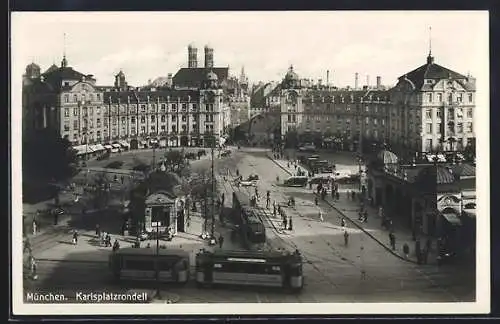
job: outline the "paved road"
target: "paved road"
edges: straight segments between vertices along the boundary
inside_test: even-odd
[[[333,298],[337,301],[349,301],[352,296],[358,301],[419,301],[423,302],[438,301],[471,301],[474,297],[475,274],[467,269],[458,270],[451,266],[441,267],[410,264],[395,257],[359,230],[350,229],[349,247],[345,248],[340,225],[340,216],[336,211],[323,209],[324,223],[319,222],[318,207],[313,204],[313,197],[309,190],[300,188],[285,188],[277,185],[275,179],[278,174],[283,180],[285,173],[265,156],[265,151],[251,150],[238,164],[239,171],[244,177],[251,173],[260,174],[259,191],[263,194],[269,189],[272,193],[272,199],[284,203],[291,194],[295,197],[297,205],[296,210],[288,210],[287,214],[292,215],[294,222],[294,231],[284,238],[298,246],[312,263],[306,267],[307,285],[304,293],[307,297],[309,292],[315,296],[319,295],[329,300]],[[362,280],[362,271],[364,269],[366,277]],[[336,296],[330,296],[333,292]]]
[[[191,283],[184,287],[163,287],[166,294],[175,295],[177,303],[212,303],[243,302],[247,303],[290,302],[436,302],[473,301],[475,274],[457,271],[453,267],[419,266],[398,259],[374,242],[365,234],[354,228],[349,228],[350,237],[348,247],[345,247],[341,229],[339,225],[339,215],[330,210],[323,210],[324,221],[320,223],[317,207],[312,204],[312,195],[309,190],[279,187],[275,182],[276,175],[285,176],[284,172],[265,156],[264,152],[256,150],[249,152],[235,152],[231,158],[216,160],[217,175],[229,168],[234,173],[237,168],[244,177],[252,173],[257,173],[262,176],[259,185],[260,194],[270,189],[272,198],[282,204],[291,193],[296,197],[296,209],[287,209],[287,213],[294,218],[294,230],[290,232],[286,231],[280,234],[270,232],[271,244],[299,248],[307,260],[304,271],[306,277],[304,292],[299,295],[293,295],[261,289],[228,288],[214,289],[197,289]],[[97,291],[101,290],[125,292],[131,290],[154,289],[154,285],[136,284],[122,284],[118,286],[110,281],[107,269],[106,256],[108,252],[99,247],[88,245],[77,253],[82,258],[68,258],[63,262],[39,261],[39,279],[30,288],[30,281],[26,280],[25,287],[26,291],[63,291],[70,295],[77,291]],[[226,206],[230,205],[230,188],[226,188]],[[95,262],[77,262],[76,260],[93,260]],[[61,237],[65,237],[69,234],[61,233]],[[60,243],[59,249],[65,249]],[[275,225],[279,227],[279,220]]]

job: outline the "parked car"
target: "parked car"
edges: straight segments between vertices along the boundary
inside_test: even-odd
[[[259,180],[259,176],[256,174],[251,174],[247,179],[247,181],[250,181]]]
[[[225,150],[221,153],[221,157],[227,157],[231,155],[231,150]]]

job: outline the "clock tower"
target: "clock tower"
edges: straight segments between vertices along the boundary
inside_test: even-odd
[[[282,141],[285,141],[287,134],[292,132],[297,133],[298,129],[302,122],[303,107],[302,102],[302,91],[299,76],[294,71],[291,65],[285,76],[281,86],[280,103],[281,133]]]
[[[211,146],[213,141],[215,141],[216,146],[220,141],[222,134],[224,122],[223,118],[222,109],[223,102],[222,97],[222,93],[223,91],[219,84],[218,76],[211,69],[207,74],[200,90],[200,112],[199,116],[200,134],[203,138],[203,142],[205,146]]]

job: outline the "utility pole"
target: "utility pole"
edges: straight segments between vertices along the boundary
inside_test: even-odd
[[[211,227],[211,238],[215,237],[214,236],[215,226],[215,197],[216,193],[215,186],[214,162],[215,139],[215,135],[212,136],[211,158],[211,175],[212,193],[211,198],[212,196],[212,209],[211,222],[212,220]]]
[[[156,271],[156,279],[157,283],[156,296],[157,299],[161,299],[160,290],[159,264],[159,227],[160,223],[158,220],[156,223],[156,256],[157,260]]]
[[[152,170],[153,172],[156,168],[156,153],[155,155],[156,147],[156,143],[153,143],[153,161],[152,159],[153,165]]]

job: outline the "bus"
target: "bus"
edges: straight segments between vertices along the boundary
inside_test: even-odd
[[[157,248],[137,248],[129,247],[127,248],[121,248],[112,253],[109,258],[109,266],[115,280],[124,281],[153,281],[186,283],[189,278],[189,253],[183,250],[177,249],[159,249],[157,253]]]
[[[308,177],[306,176],[292,176],[285,180],[284,183],[286,186],[293,187],[304,187],[306,186],[308,181]]]
[[[201,250],[196,256],[196,280],[197,286],[202,288],[217,285],[230,285],[272,287],[283,288],[291,291],[298,292],[302,290],[303,286],[302,257],[299,251],[291,252],[286,251],[282,252],[276,251],[232,251],[216,250],[212,252]]]

